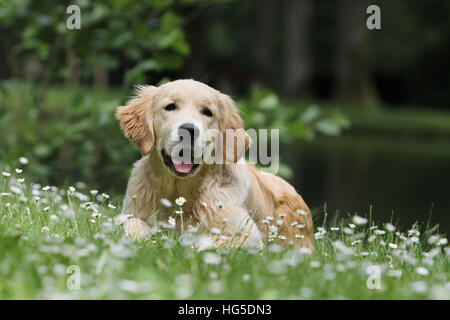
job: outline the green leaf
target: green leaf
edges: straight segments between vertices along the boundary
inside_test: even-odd
[[[259,105],[261,109],[267,110],[271,110],[276,108],[279,104],[279,99],[277,95],[273,93],[268,93],[267,95],[260,100]]]
[[[305,122],[306,123],[310,123],[315,120],[320,116],[320,110],[318,106],[316,105],[310,105],[305,111],[301,117],[301,121]]]
[[[316,130],[326,135],[335,136],[339,135],[341,131],[340,125],[330,119],[322,119],[316,123]]]

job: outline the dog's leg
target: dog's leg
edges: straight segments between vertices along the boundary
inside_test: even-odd
[[[213,247],[230,247],[234,248],[243,247],[250,247],[263,248],[263,238],[254,221],[243,207],[234,206],[236,207],[225,207],[215,214],[209,230],[210,235],[202,237],[198,245],[199,249],[205,249]]]
[[[125,235],[135,240],[143,240],[151,236],[152,232],[152,231],[149,225],[142,220],[137,218],[131,217],[133,218],[131,218],[124,222],[124,227]]]

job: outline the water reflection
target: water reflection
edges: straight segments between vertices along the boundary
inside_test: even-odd
[[[377,137],[347,137],[335,139],[322,137],[311,143],[299,142],[296,148],[281,147],[283,160],[294,170],[294,175],[290,180],[306,200],[316,214],[321,216],[325,202],[331,215],[337,210],[344,215],[348,212],[357,212],[361,215],[368,215],[370,205],[373,205],[373,216],[376,221],[388,221],[394,212],[394,222],[399,220],[401,226],[408,227],[416,221],[425,222],[432,207],[432,222],[441,224],[441,232],[450,231],[450,142],[443,140],[424,141],[405,138]]]

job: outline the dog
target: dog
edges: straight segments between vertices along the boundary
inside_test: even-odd
[[[198,247],[207,246],[251,246],[262,247],[266,243],[274,241],[286,246],[305,247],[314,250],[313,224],[310,210],[302,198],[290,184],[278,176],[263,171],[244,160],[245,152],[250,147],[251,139],[244,129],[242,120],[232,99],[228,96],[203,83],[188,78],[166,83],[160,86],[138,86],[134,97],[125,105],[117,108],[116,114],[123,132],[141,151],[143,157],[134,164],[128,184],[121,215],[129,217],[124,223],[125,235],[135,239],[141,239],[151,234],[157,221],[167,221],[174,216],[182,220],[176,225],[197,225],[199,233],[203,239]],[[217,148],[210,153],[224,161],[206,161],[205,150],[211,151],[212,140]],[[210,140],[205,139],[206,131],[217,132]],[[188,143],[182,142],[182,135],[191,139]],[[230,139],[227,132],[231,130],[233,134]],[[175,216],[174,211],[181,214]]]

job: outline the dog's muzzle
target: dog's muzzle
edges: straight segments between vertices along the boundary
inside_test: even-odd
[[[175,175],[183,177],[193,173],[199,166],[202,161],[202,157],[195,157],[195,143],[200,133],[198,127],[192,123],[183,123],[178,129],[178,142],[172,149],[169,154],[164,147],[161,151],[162,158],[164,163]]]
[[[199,166],[201,162],[194,160],[193,154],[188,161],[183,160],[184,150],[182,149],[179,157],[172,158],[172,156],[168,154],[164,148],[161,151],[162,158],[164,163],[174,174],[178,176],[183,177],[187,176],[195,172],[195,171]]]

